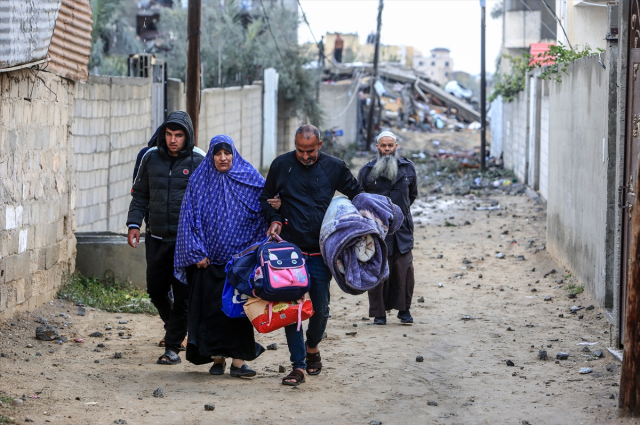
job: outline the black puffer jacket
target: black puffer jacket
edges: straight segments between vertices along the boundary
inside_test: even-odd
[[[127,220],[127,227],[140,227],[147,211],[149,215],[148,229],[153,236],[159,237],[166,241],[174,241],[176,237],[182,201],[190,177],[205,157],[205,153],[194,146],[193,128],[191,120],[187,113],[182,111],[176,111],[171,113],[163,125],[159,128],[157,147],[149,149],[142,160],[132,188],[132,197]],[[172,158],[168,153],[165,135],[165,128],[168,123],[175,123],[184,127],[187,134],[187,140],[185,148],[175,158],[175,162],[172,167]]]

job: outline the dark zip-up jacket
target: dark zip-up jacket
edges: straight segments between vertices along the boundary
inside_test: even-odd
[[[127,222],[128,227],[140,227],[147,212],[149,216],[148,229],[152,235],[165,241],[175,241],[182,201],[190,177],[205,157],[204,151],[194,147],[193,127],[189,116],[183,111],[172,112],[158,131],[158,146],[148,150],[142,160],[132,188],[132,200],[130,204]],[[172,158],[168,152],[165,136],[165,130],[168,123],[180,124],[186,131],[187,141],[183,150],[179,152],[172,166]]]
[[[358,174],[358,180],[366,192],[386,196],[390,198],[393,203],[399,206],[404,215],[404,220],[400,228],[392,235],[388,235],[385,240],[388,250],[389,257],[397,251],[401,254],[405,254],[413,249],[414,239],[413,235],[414,227],[410,211],[410,207],[418,196],[417,178],[414,164],[409,159],[402,157],[398,157],[398,173],[393,182],[385,177],[378,177],[375,181],[370,180],[370,174],[377,160],[372,160],[362,167]]]
[[[278,222],[283,225],[281,235],[284,239],[295,244],[303,251],[307,253],[320,253],[319,236],[322,222],[327,209],[337,190],[351,199],[363,191],[359,184],[343,161],[320,151],[317,161],[313,164],[308,166],[303,165],[297,158],[295,151],[278,156],[272,163],[267,176],[265,186],[260,199],[263,211],[268,223]],[[282,203],[280,210],[273,209],[266,200],[273,198],[278,193]]]

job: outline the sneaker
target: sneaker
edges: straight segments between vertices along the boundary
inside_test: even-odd
[[[375,317],[373,323],[375,325],[386,325],[386,317]]]
[[[402,324],[413,324],[413,319],[408,309],[405,311],[400,311],[397,316],[401,321]]]

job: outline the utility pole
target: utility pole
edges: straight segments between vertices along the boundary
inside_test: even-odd
[[[194,129],[194,137],[195,145],[198,146],[198,123],[200,100],[200,83],[201,79],[200,74],[200,50],[201,28],[201,13],[202,11],[201,0],[189,0],[188,7],[187,38],[188,42],[187,53],[186,88],[186,106],[187,112],[192,121]]]
[[[486,171],[486,0],[480,0],[481,10],[481,93],[480,97],[481,119],[481,142],[480,153],[481,159],[480,163],[481,167],[481,171]]]
[[[384,5],[383,4],[383,0],[379,0],[377,23],[377,28],[374,53],[373,69],[373,73],[371,78],[370,87],[371,104],[370,105],[368,121],[368,128],[367,141],[368,145],[366,148],[368,149],[369,145],[373,143],[374,139],[374,115],[377,96],[374,85],[378,77],[378,72],[379,50],[381,26],[381,18]]]
[[[640,210],[640,196],[635,196],[633,209],[631,253],[628,279],[626,307],[624,320],[625,326],[623,341],[624,346],[619,398],[620,417],[640,417],[640,295],[640,261],[638,257],[640,253],[640,213],[635,212]],[[640,167],[636,176],[636,194],[640,189]]]

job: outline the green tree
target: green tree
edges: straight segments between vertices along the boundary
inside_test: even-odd
[[[315,101],[315,84],[317,80],[317,72],[304,69],[302,65],[314,59],[307,57],[297,42],[296,28],[299,23],[297,14],[271,2],[255,1],[252,12],[241,11],[235,2],[226,2],[222,7],[219,2],[210,1],[203,4],[200,54],[204,87],[225,87],[251,84],[262,77],[264,69],[274,67],[279,73],[279,94],[291,104],[295,113],[306,116],[314,123],[321,123],[321,113]],[[159,38],[160,56],[167,61],[170,76],[184,81],[186,70],[187,30],[187,12],[176,3],[173,8],[162,8],[159,26]]]
[[[101,75],[127,75],[127,57],[129,53],[138,53],[143,51],[143,45],[137,37],[133,28],[127,23],[122,14],[126,0],[91,0],[91,6],[93,15],[92,36],[92,43],[89,61],[89,72]]]

